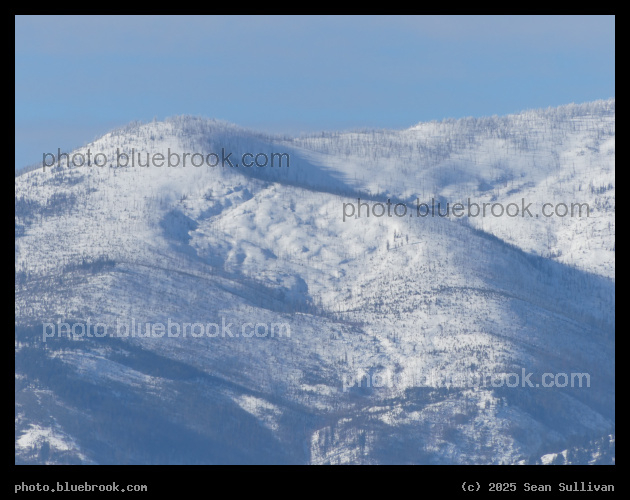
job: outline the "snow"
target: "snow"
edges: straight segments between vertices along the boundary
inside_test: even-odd
[[[369,413],[386,429],[410,428],[442,462],[516,463],[546,440],[514,438],[516,425],[542,436],[556,432],[518,405],[505,410],[490,387],[466,392],[467,408],[453,394],[416,409],[406,398],[425,374],[500,373],[525,368],[534,372],[593,371],[598,388],[614,386],[614,336],[615,174],[614,99],[499,117],[425,123],[407,129],[329,133],[291,138],[267,136],[221,122],[185,117],[124,127],[76,150],[102,152],[114,163],[117,149],[145,153],[234,151],[234,158],[245,152],[289,152],[292,161],[289,168],[198,167],[60,167],[29,171],[15,178],[16,225],[25,228],[15,242],[16,291],[15,312],[21,324],[91,319],[93,323],[139,322],[220,323],[222,317],[236,325],[289,323],[291,337],[261,338],[136,338],[123,341],[245,389],[224,394],[273,433],[281,434],[285,409],[296,406],[315,417],[336,420],[338,440],[323,437],[327,425],[312,424],[307,445],[312,463],[374,461],[370,439],[378,439],[378,430],[370,430],[359,447],[356,418]],[[511,203],[532,202],[532,213],[539,213],[542,203],[588,203],[592,210],[589,218],[467,218],[463,220],[408,217],[356,217],[343,221],[343,203],[401,201],[415,212],[415,202],[433,199]],[[91,382],[114,383],[168,398],[173,390],[166,380],[112,359],[112,351],[95,339],[75,342],[68,352],[49,344],[50,354]],[[614,424],[599,404],[570,392],[565,411],[576,413],[575,429],[604,431]],[[396,385],[371,388],[359,403],[343,390],[343,379],[395,373]],[[35,425],[20,442],[61,438]],[[16,351],[24,349],[24,340],[16,341]]]

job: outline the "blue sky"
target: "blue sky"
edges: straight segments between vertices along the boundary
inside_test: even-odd
[[[145,121],[184,113],[220,119],[260,130],[297,134],[302,131],[339,130],[357,127],[406,128],[418,122],[451,117],[501,115],[528,109],[615,97],[615,20],[613,16],[329,16],[315,17],[285,16],[208,17],[194,16],[16,16],[15,88],[16,167],[41,161],[44,152],[75,148],[116,127],[137,119]]]

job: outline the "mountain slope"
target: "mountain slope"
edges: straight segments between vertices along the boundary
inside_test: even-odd
[[[16,176],[16,462],[141,463],[517,463],[614,433],[614,104],[613,100],[497,118],[421,124],[408,130],[325,134],[291,138],[267,136],[220,122],[183,117],[146,124],[132,124],[78,150],[104,153],[106,167],[61,165]],[[417,218],[414,210],[416,199],[534,202],[532,212],[544,202],[588,202],[593,209],[589,218]],[[88,319],[114,331],[119,324],[233,324],[238,336],[45,338],[41,336],[47,323],[86,323]],[[289,153],[289,167],[114,167],[117,153],[220,152],[222,148],[239,160],[244,153]],[[344,218],[344,205],[358,199],[369,202],[407,202],[411,216]],[[589,373],[590,387],[541,387],[543,373]],[[287,324],[290,335],[243,337],[243,325]],[[530,373],[534,387],[507,387],[506,374]],[[501,386],[457,383],[462,377],[504,377]]]

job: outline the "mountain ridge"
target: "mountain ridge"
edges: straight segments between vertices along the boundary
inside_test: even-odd
[[[513,463],[548,454],[580,436],[588,443],[614,430],[614,255],[614,99],[495,119],[444,121],[402,131],[369,131],[280,139],[209,120],[178,118],[118,129],[74,152],[96,146],[111,162],[117,148],[147,153],[228,151],[257,153],[290,152],[289,168],[194,167],[160,168],[58,167],[16,176],[16,460],[126,463],[154,460],[150,426],[129,425],[137,435],[128,444],[115,436],[115,426],[153,412],[160,417],[154,426],[182,438],[171,458],[160,452],[158,460],[186,463],[262,462],[268,449],[272,461],[298,463]],[[465,194],[483,202],[531,197],[534,203],[572,197],[593,204],[593,217],[586,220],[534,219],[355,218],[343,221],[341,207],[359,197],[371,203],[433,198],[456,201]],[[65,319],[95,319],[112,326],[117,321],[218,323],[224,318],[237,324],[285,322],[291,326],[290,338],[251,338],[45,339],[25,327]],[[522,367],[539,379],[543,372],[590,372],[593,387],[512,390],[508,388],[417,386],[418,375],[430,373],[519,373]],[[65,387],[66,383],[108,407],[121,398],[134,402],[126,412],[102,414]],[[44,453],[31,450],[58,425],[76,446],[59,445]],[[362,376],[397,379],[391,387],[356,386]],[[99,438],[72,415],[83,415],[103,427]],[[249,423],[245,438],[223,421],[226,417]],[[179,369],[198,370],[204,376],[178,379]],[[198,438],[208,446],[187,454],[186,445]],[[68,375],[48,382],[43,375],[58,370]],[[156,373],[156,363],[173,369]],[[221,389],[220,379],[237,389]],[[205,414],[191,402],[196,401],[210,413]],[[99,390],[85,384],[94,378]],[[547,239],[540,245],[541,227]]]

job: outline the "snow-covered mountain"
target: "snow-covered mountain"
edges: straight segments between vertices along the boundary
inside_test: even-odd
[[[285,137],[266,135],[218,121],[183,116],[116,130],[70,154],[103,154],[99,165],[68,166],[68,161],[18,174],[15,179],[16,357],[16,463],[533,463],[545,456],[614,434],[615,222],[615,99],[498,117],[423,123],[406,130],[372,130]],[[283,324],[289,335],[146,337],[43,337],[58,323],[85,324],[88,320],[112,330],[119,324],[231,324],[237,334],[262,325]],[[531,204],[532,217],[417,217],[417,202],[466,203]],[[197,153],[222,155],[222,149],[237,166],[116,167],[118,154],[147,155]],[[405,217],[346,216],[358,197],[363,203],[405,203],[409,209]],[[542,204],[589,204],[589,217],[543,217]],[[244,154],[289,154],[289,165],[256,167],[239,164]],[[562,385],[562,374],[589,374],[589,387],[542,387],[545,372]],[[487,376],[497,384],[464,384],[451,380]],[[533,387],[512,378],[530,373]]]

